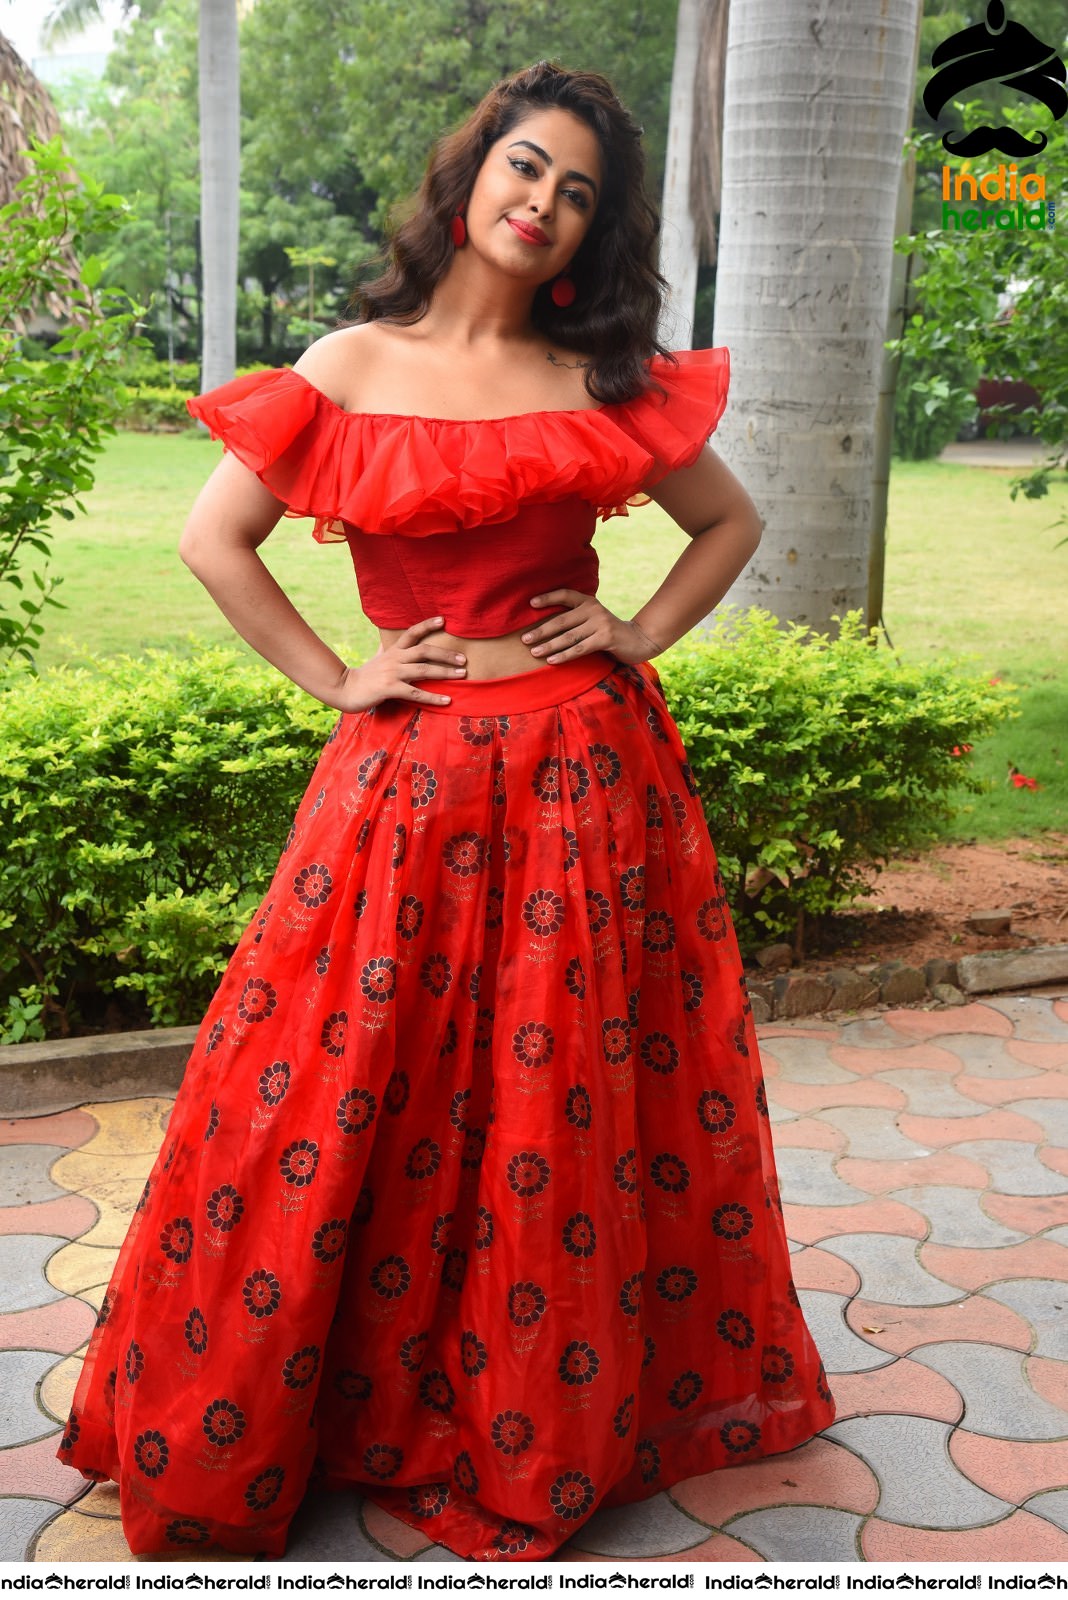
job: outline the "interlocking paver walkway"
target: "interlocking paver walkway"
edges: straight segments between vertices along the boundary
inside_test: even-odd
[[[789,1454],[688,1480],[639,1504],[599,1513],[557,1555],[563,1561],[1068,1561],[1068,995],[1043,991],[938,1010],[904,1009],[841,1019],[768,1025],[760,1030],[795,1279],[839,1402],[839,1419],[825,1434]],[[121,1532],[115,1486],[88,1483],[53,1457],[84,1351],[125,1228],[162,1137],[171,1102],[145,1097],[0,1123],[4,1188],[0,1210],[0,1559],[132,1561]],[[352,1493],[309,1496],[293,1524],[286,1560],[458,1560]],[[202,1551],[165,1558],[203,1561]]]

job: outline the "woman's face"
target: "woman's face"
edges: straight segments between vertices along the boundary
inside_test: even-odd
[[[537,284],[553,278],[569,265],[592,223],[602,185],[602,165],[597,137],[589,126],[569,112],[554,108],[533,111],[490,147],[471,192],[465,214],[470,247],[512,277],[527,277]]]

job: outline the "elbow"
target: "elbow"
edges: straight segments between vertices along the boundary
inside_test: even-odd
[[[749,559],[755,554],[761,542],[764,529],[764,521],[755,510],[746,523],[746,535]]]
[[[189,522],[184,529],[178,543],[178,554],[180,559],[195,575],[199,575],[203,564],[206,551],[206,540],[203,533],[193,522]]]

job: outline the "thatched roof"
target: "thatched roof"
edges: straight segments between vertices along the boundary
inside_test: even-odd
[[[4,35],[0,32],[0,205],[6,205],[16,198],[15,185],[31,171],[26,152],[32,138],[52,139],[61,133],[61,124],[48,92]],[[71,301],[60,292],[50,292],[38,310],[46,309],[58,321],[68,321],[72,313]],[[80,267],[69,249],[66,253],[67,272],[73,283],[78,281]],[[25,332],[25,325],[20,318],[20,331]]]

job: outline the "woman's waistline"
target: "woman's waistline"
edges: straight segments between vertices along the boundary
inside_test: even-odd
[[[544,709],[564,702],[586,691],[620,664],[611,652],[597,651],[570,661],[494,678],[457,681],[442,685],[440,692],[451,694],[450,704],[428,704],[420,706],[420,711],[440,715],[499,715]]]

